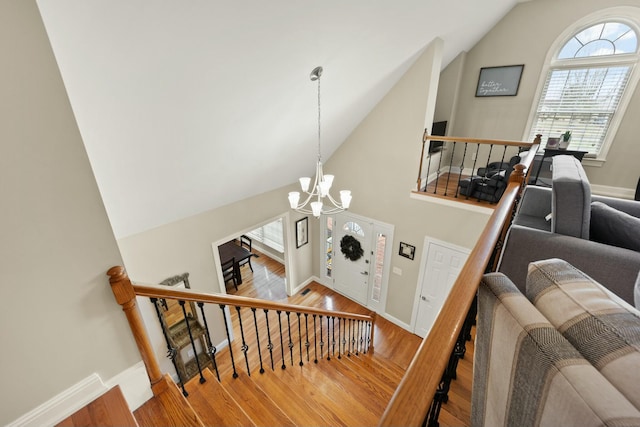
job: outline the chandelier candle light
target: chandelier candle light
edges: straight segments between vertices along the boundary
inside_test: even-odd
[[[303,177],[299,179],[302,191],[306,194],[306,199],[299,205],[301,192],[290,192],[288,197],[291,208],[298,212],[306,214],[312,214],[316,218],[323,214],[331,214],[344,211],[349,208],[351,200],[351,192],[348,190],[340,190],[340,204],[329,193],[334,177],[333,175],[324,175],[323,172],[321,154],[321,140],[320,77],[324,69],[319,66],[314,69],[310,75],[310,80],[318,82],[318,153],[315,178],[312,186],[310,187],[311,181],[311,177]],[[326,198],[332,204],[329,206],[325,206],[322,201]],[[306,206],[310,205],[310,209]]]

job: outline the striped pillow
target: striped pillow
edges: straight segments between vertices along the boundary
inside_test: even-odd
[[[526,286],[526,294],[536,307],[592,365],[640,410],[640,315],[638,311],[585,274],[565,261],[556,258],[530,263]]]
[[[602,426],[640,426],[640,412],[557,331],[505,275],[496,273],[484,276],[478,292],[478,307],[472,400],[472,426]]]

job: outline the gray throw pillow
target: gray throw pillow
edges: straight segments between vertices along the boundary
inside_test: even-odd
[[[590,240],[610,245],[629,249],[640,252],[640,219],[621,211],[615,209],[601,202],[596,201],[591,203]]]

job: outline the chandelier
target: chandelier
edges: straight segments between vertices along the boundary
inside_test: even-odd
[[[289,192],[288,197],[291,208],[298,212],[305,214],[311,214],[316,218],[323,214],[331,214],[343,211],[349,208],[352,196],[350,190],[344,190],[340,191],[340,204],[335,200],[329,192],[334,179],[334,175],[325,175],[323,172],[321,154],[321,123],[320,78],[324,69],[320,66],[313,69],[310,75],[310,81],[318,81],[318,151],[315,177],[312,186],[310,177],[305,177],[299,178],[300,185],[305,197],[304,201],[300,203],[301,192]]]

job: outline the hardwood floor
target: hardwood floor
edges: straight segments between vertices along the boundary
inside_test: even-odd
[[[293,313],[290,318],[284,313],[257,313],[245,308],[238,312],[229,306],[235,339],[232,344],[219,351],[216,357],[221,382],[208,370],[202,375],[206,382],[202,383],[198,376],[191,379],[185,386],[189,394],[187,400],[204,425],[249,425],[272,426],[319,425],[377,425],[388,403],[421,342],[420,338],[381,317],[376,318],[373,350],[364,353],[362,348],[340,353],[340,333],[337,340],[330,336],[326,327],[331,319],[321,319],[324,328],[318,339],[325,344],[315,348],[312,343],[308,351],[299,337],[315,337],[318,330]],[[243,282],[236,291],[230,284],[227,293],[353,313],[370,314],[369,310],[314,281],[301,292],[291,297],[286,296],[284,282],[284,266],[262,254],[252,260],[254,273],[247,266],[242,268]],[[443,406],[440,417],[440,426],[470,426],[470,389],[472,373],[473,346],[468,343],[466,356],[459,364],[457,381],[452,382],[448,403]],[[151,403],[135,411],[140,425],[163,425],[163,419],[156,424],[149,418]],[[269,322],[270,337],[265,336],[267,318]],[[248,351],[243,352],[243,335]],[[231,350],[234,355],[234,364],[228,354]],[[237,321],[239,312],[243,321]],[[260,374],[261,365],[265,372]],[[242,409],[236,409],[234,402]]]

